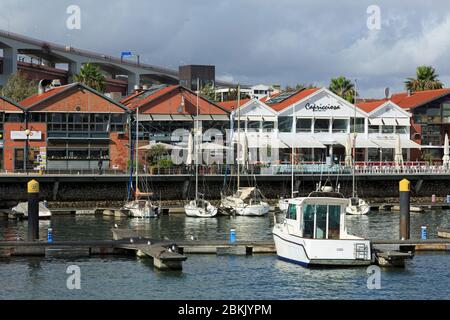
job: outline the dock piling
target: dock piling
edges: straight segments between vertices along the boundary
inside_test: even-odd
[[[399,184],[400,198],[400,240],[410,240],[410,183],[407,179],[403,179]]]
[[[39,188],[39,182],[34,180],[29,181],[27,186],[28,196],[28,237],[29,241],[34,241],[39,240]]]

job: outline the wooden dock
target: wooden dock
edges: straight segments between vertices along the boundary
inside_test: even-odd
[[[441,238],[450,239],[450,228],[439,228],[437,229],[438,235],[438,237]]]

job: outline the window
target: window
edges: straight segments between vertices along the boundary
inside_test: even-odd
[[[327,235],[327,205],[317,205],[316,208],[316,226],[315,239],[326,239]]]
[[[247,128],[249,130],[257,130],[259,131],[261,126],[261,122],[259,121],[248,121]]]
[[[315,205],[305,205],[303,208],[303,237],[312,239],[314,235],[314,221],[315,209]]]
[[[339,239],[340,237],[340,216],[341,208],[340,206],[336,206],[330,205],[329,208],[329,218],[328,235],[328,239]]]
[[[378,134],[380,133],[380,126],[374,125],[370,125],[369,128],[369,133]]]
[[[385,134],[389,134],[394,133],[394,126],[382,126],[382,133]]]
[[[450,123],[450,103],[444,103],[442,106],[442,115],[443,117],[442,122],[445,123]]]
[[[329,132],[330,119],[316,119],[315,122],[315,127],[314,131],[315,133],[322,132]]]
[[[338,133],[347,133],[348,127],[348,120],[346,119],[334,119],[333,122],[333,132]]]
[[[364,133],[365,131],[364,126],[365,128],[365,119],[363,118],[356,118],[356,127],[356,131],[354,130],[355,128],[354,124],[355,120],[354,120],[355,118],[351,118],[353,119],[350,119],[350,132],[353,133],[353,132],[360,133]]]
[[[298,219],[297,218],[297,208],[295,204],[289,204],[289,205],[287,213],[287,219],[294,220]]]
[[[263,131],[264,132],[270,132],[274,130],[275,126],[275,122],[271,121],[264,121],[262,125]]]
[[[278,124],[279,132],[292,132],[293,117],[279,117],[279,122]]]
[[[396,133],[402,134],[406,134],[407,132],[407,127],[405,126],[397,126],[396,129]]]
[[[303,119],[299,118],[298,120],[297,118],[297,125],[296,123],[297,128],[297,132],[311,132],[312,130],[312,119]]]

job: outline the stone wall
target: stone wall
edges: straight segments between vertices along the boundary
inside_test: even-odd
[[[58,190],[56,196],[54,195],[55,183],[41,183],[41,198],[53,202],[63,203],[92,204],[98,203],[102,206],[123,201],[127,199],[127,182],[100,182],[59,182]],[[194,196],[195,188],[194,182],[170,181],[151,182],[149,189],[154,190],[154,200],[161,200],[173,205],[180,204],[185,200]],[[398,181],[392,180],[379,180],[375,181],[357,181],[359,197],[377,202],[387,202],[398,201]],[[434,193],[438,198],[443,198],[450,194],[450,180],[424,180],[417,193],[415,189],[417,183],[412,182],[412,197],[417,202],[431,202],[431,197]],[[0,207],[7,208],[21,201],[27,201],[26,184],[0,182]],[[290,182],[287,178],[284,182],[276,181],[258,181],[258,185],[266,198],[273,200],[290,196]],[[213,181],[207,182],[201,181],[199,191],[205,194],[206,199],[219,200],[223,185],[223,181]],[[315,189],[319,179],[311,181],[297,181],[300,196],[305,196]],[[352,180],[338,182],[341,192],[346,196],[350,197],[352,193]],[[253,184],[253,182],[243,178],[242,185],[244,186]],[[229,185],[230,190],[235,189]],[[144,193],[148,190],[140,190]]]

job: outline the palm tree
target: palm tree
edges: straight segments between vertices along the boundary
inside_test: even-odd
[[[444,84],[438,79],[438,75],[433,67],[423,65],[416,68],[416,78],[409,78],[405,81],[406,89],[412,92],[417,91],[429,90],[442,89]]]
[[[92,88],[102,93],[105,89],[105,76],[101,73],[99,68],[89,63],[83,65],[79,73],[74,76],[75,81],[80,82],[87,86]]]
[[[343,76],[339,76],[341,77],[333,78],[332,77],[331,82],[329,87],[330,91],[331,91],[339,96],[352,103],[354,102],[354,98],[356,94],[357,97],[357,92],[355,91],[355,87],[353,83],[348,79]]]

